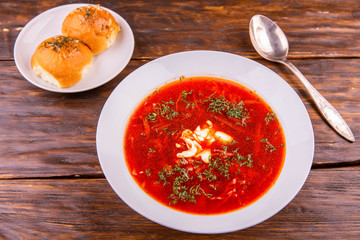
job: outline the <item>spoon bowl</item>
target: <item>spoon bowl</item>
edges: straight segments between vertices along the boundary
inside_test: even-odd
[[[288,41],[284,33],[278,25],[270,19],[264,16],[260,15],[255,15],[250,22],[250,37],[254,47],[261,56],[266,59],[272,61],[285,61],[288,53],[289,47]]]
[[[287,60],[287,56],[289,49],[288,41],[284,33],[278,25],[270,19],[262,15],[256,15],[251,18],[249,26],[249,32],[251,41],[256,51],[264,58],[270,61],[281,63],[288,67],[300,80],[308,92],[324,118],[335,131],[350,142],[354,142],[355,138],[351,130],[345,121],[332,105],[317,91],[305,77],[292,63]]]

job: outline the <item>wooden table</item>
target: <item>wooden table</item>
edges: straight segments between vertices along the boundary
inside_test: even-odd
[[[110,82],[93,90],[74,94],[62,94],[45,91],[30,84],[19,72],[14,63],[13,49],[16,38],[23,26],[35,16],[50,8],[74,2],[65,0],[39,1],[11,1],[1,0],[0,5],[0,223],[0,239],[9,239],[156,239],[360,239],[360,35],[360,2],[356,0],[337,1],[333,0],[255,1],[186,1],[182,0],[124,1],[103,1],[102,5],[115,11],[128,21],[134,32],[136,45],[132,59],[126,68]],[[304,102],[311,118],[315,136],[315,153],[313,166],[307,181],[298,195],[280,212],[263,223],[241,231],[219,235],[197,235],[169,229],[146,219],[129,208],[115,193],[106,180],[99,165],[96,149],[96,129],[99,115],[106,100],[114,88],[131,72],[153,59],[175,52],[200,49],[224,51],[242,55],[265,65],[280,75],[293,87]],[[283,66],[261,59],[252,47],[248,33],[249,19],[255,14],[263,14],[275,20],[282,28],[288,37],[290,45],[289,58],[342,115],[359,141],[350,143],[339,136],[325,122],[309,96],[294,75]],[[101,1],[82,1],[92,3]]]

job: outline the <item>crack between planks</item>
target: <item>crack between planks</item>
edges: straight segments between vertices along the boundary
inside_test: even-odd
[[[334,59],[360,59],[360,56],[302,56],[296,56],[292,57],[288,57],[288,60],[315,60]],[[136,61],[149,61],[154,60],[163,56],[153,56],[151,57],[132,57],[131,60]],[[260,56],[247,56],[247,58],[254,60],[263,60],[265,59]],[[14,61],[14,58],[6,58],[4,59],[0,59],[0,61],[6,62],[7,61]],[[236,54],[238,53],[233,53]]]
[[[339,168],[356,167],[360,167],[360,160],[355,160],[353,161],[344,162],[332,163],[313,163],[311,170],[312,169],[330,169]]]
[[[77,179],[75,180],[88,179],[105,179],[105,177],[103,173],[98,173],[100,174],[76,174],[70,175],[52,176],[43,176],[23,177],[5,178],[0,178],[1,181],[8,180],[58,180],[56,179],[63,180],[72,180]]]

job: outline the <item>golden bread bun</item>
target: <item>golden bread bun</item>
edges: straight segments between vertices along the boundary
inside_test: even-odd
[[[83,43],[77,39],[75,39],[60,35],[58,36],[52,37],[42,42],[36,49],[31,59],[31,65],[33,72],[44,80],[52,84],[62,88],[69,87],[80,81],[89,69],[92,63],[93,55],[89,48]]]
[[[89,5],[87,6],[79,7],[70,12],[66,17],[63,22],[62,29],[62,34],[69,37],[78,39],[85,43],[95,55],[99,54],[114,44],[120,29],[115,19],[109,12],[102,8],[98,5]]]

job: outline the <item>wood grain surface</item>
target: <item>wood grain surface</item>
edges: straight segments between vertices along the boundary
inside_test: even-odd
[[[100,3],[116,12],[128,21],[134,32],[136,43],[134,58],[153,58],[182,50],[209,49],[237,53],[249,57],[258,57],[251,45],[248,33],[248,26],[250,18],[256,14],[263,14],[275,20],[282,28],[288,37],[290,45],[290,58],[327,57],[360,57],[360,2],[356,0],[337,1],[309,0],[286,1],[288,0],[271,1],[267,0],[247,1],[230,0],[224,1],[181,1],[177,0],[161,1],[122,1],[81,1],[83,2]],[[13,46],[19,32],[25,24],[37,15],[48,9],[73,2],[60,0],[46,1],[0,1],[0,38],[6,41],[0,41],[0,59],[13,59]]]
[[[98,3],[120,14],[131,26],[135,36],[135,50],[129,65],[111,81],[101,87],[81,93],[65,94],[49,92],[36,87],[24,79],[16,67],[13,54],[16,37],[24,26],[37,15],[56,6],[78,2],[69,0],[37,1],[33,0],[15,1],[1,0],[0,6],[0,239],[360,239],[359,188],[360,156],[360,1],[356,0],[264,0],[252,1],[222,0],[202,1],[158,0],[81,1],[91,3]],[[113,191],[103,175],[96,152],[96,127],[102,107],[113,90],[127,75],[149,61],[165,55],[181,51],[203,49],[229,52],[250,58],[266,66],[278,74],[292,86],[304,103],[313,125],[315,140],[315,152],[313,166],[308,179],[300,193],[282,211],[263,223],[241,231],[218,235],[198,235],[176,231],[151,222],[128,207]],[[287,35],[290,46],[289,58],[309,80],[341,114],[353,131],[357,141],[350,143],[335,133],[322,117],[309,96],[295,76],[283,66],[261,59],[251,45],[248,30],[249,19],[256,14],[263,14],[275,20]]]

